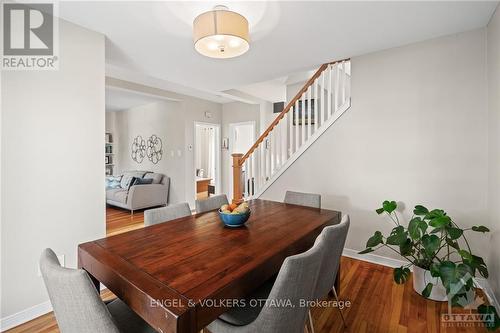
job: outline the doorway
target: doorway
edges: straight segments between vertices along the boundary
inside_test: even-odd
[[[207,198],[212,195],[219,194],[221,185],[220,176],[220,125],[216,124],[197,122],[195,122],[194,158],[195,182],[195,193],[194,195],[196,200],[202,200]]]
[[[249,121],[247,122],[243,122],[233,123],[229,124],[229,151],[230,155],[234,153],[240,153],[245,154],[251,147],[256,141],[255,134],[255,121]],[[230,162],[231,166],[228,168],[229,176],[228,174],[229,186],[228,191],[229,197],[233,198],[233,177],[232,160],[230,157]],[[247,172],[243,167],[242,172]],[[247,193],[245,189],[243,189],[243,193]],[[246,186],[247,184],[243,185]]]

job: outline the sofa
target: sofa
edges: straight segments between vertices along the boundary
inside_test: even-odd
[[[168,202],[170,178],[163,174],[146,171],[128,171],[118,176],[110,176],[106,178],[106,203],[110,205],[130,210],[133,215],[134,210],[160,206],[166,206]]]

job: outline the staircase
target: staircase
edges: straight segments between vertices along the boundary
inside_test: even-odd
[[[246,199],[257,198],[321,136],[350,106],[350,60],[346,59],[321,65],[320,67],[297,94],[245,154],[232,154],[233,160],[233,203],[239,203]]]

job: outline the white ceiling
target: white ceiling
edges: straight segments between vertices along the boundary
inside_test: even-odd
[[[114,88],[110,87],[106,87],[105,94],[105,107],[106,111],[121,111],[129,109],[135,107],[139,106],[167,100],[164,98],[156,97],[128,90]]]
[[[193,96],[200,92],[215,94],[221,91],[279,78],[316,67],[321,63],[403,45],[441,36],[486,26],[498,2],[463,1],[423,2],[307,2],[303,1],[285,2],[234,2],[226,1],[182,2],[98,1],[78,2],[60,2],[60,17],[107,35],[106,60],[109,66],[125,69],[139,78],[145,76],[156,78],[184,88],[194,88]],[[250,23],[251,45],[249,52],[238,58],[220,60],[202,57],[193,49],[191,21],[196,15],[211,8],[216,4],[223,4],[247,17]]]

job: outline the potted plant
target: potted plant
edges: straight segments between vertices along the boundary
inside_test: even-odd
[[[358,254],[367,254],[385,246],[403,257],[410,263],[394,269],[393,276],[396,283],[401,284],[406,282],[410,274],[410,266],[413,266],[413,286],[416,292],[426,298],[441,301],[449,301],[453,305],[462,307],[468,304],[465,300],[471,300],[471,293],[475,295],[474,277],[478,275],[488,278],[487,266],[481,257],[474,255],[466,236],[467,232],[476,232],[485,233],[490,231],[486,226],[475,226],[465,229],[460,228],[444,210],[438,209],[430,210],[421,205],[415,206],[412,218],[406,226],[402,224],[397,212],[398,204],[394,201],[384,201],[381,208],[375,209],[378,214],[387,214],[394,225],[390,235],[386,237],[378,230],[369,238],[366,244],[366,248]],[[498,324],[498,316],[493,306],[482,305],[478,308],[479,312],[488,313],[494,313],[496,328]]]

